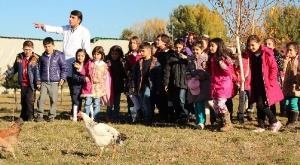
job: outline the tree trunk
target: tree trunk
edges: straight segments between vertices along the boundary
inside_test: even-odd
[[[245,91],[244,92],[245,85],[245,81],[243,65],[242,60],[242,56],[240,48],[240,44],[239,37],[237,34],[236,40],[237,44],[237,48],[238,58],[240,69],[240,79],[241,81],[240,85],[239,100],[239,104],[238,109],[239,117],[242,117],[244,113],[245,99],[245,93],[244,95]],[[241,120],[243,120],[242,118]]]
[[[239,113],[238,117],[240,121],[242,120],[243,122],[244,105],[245,105],[244,88],[245,85],[244,84],[245,80],[243,67],[242,58],[240,43],[240,34],[241,16],[241,2],[237,5],[239,5],[238,10],[238,15],[236,23],[237,23],[236,36],[236,43],[238,56],[238,60],[240,68],[240,77],[241,81],[240,86],[239,100],[238,113]]]

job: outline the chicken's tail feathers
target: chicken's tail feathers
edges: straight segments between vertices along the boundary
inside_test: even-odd
[[[122,145],[123,145],[128,138],[127,137],[124,133],[119,133],[119,135],[117,137],[116,143]]]
[[[17,144],[18,140],[17,142],[17,137],[15,136],[11,136],[4,138],[0,138],[0,146],[6,148],[10,147],[15,144]]]

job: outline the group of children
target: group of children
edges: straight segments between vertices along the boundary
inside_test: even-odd
[[[276,119],[276,103],[281,102],[281,112],[285,111],[288,118],[287,127],[295,127],[295,123],[299,113],[298,104],[300,78],[298,74],[299,68],[298,63],[298,46],[297,42],[291,42],[286,45],[286,56],[281,56],[275,48],[275,39],[267,38],[262,46],[259,36],[253,35],[249,36],[246,43],[247,49],[243,50],[242,57],[243,68],[245,77],[242,81],[239,75],[239,66],[235,53],[229,50],[221,38],[210,39],[206,35],[198,39],[194,33],[189,33],[185,39],[177,39],[173,45],[168,35],[160,33],[153,44],[143,42],[136,36],[131,38],[128,45],[129,51],[124,55],[122,48],[116,45],[110,48],[107,56],[101,46],[96,46],[92,51],[92,59],[85,49],[77,49],[72,74],[73,84],[72,89],[72,106],[71,119],[76,121],[78,111],[83,110],[96,121],[100,121],[100,105],[107,105],[106,114],[107,122],[119,123],[120,119],[120,104],[121,94],[125,93],[127,97],[128,117],[128,123],[142,122],[147,125],[151,125],[154,115],[154,109],[158,109],[160,122],[172,122],[184,120],[192,113],[196,116],[195,129],[204,129],[211,121],[211,116],[215,116],[219,124],[220,131],[229,131],[232,127],[232,115],[233,109],[232,100],[241,84],[245,84],[245,92],[249,98],[247,112],[248,120],[252,120],[253,103],[256,103],[258,127],[254,132],[263,132],[265,128],[265,121],[267,116],[272,131],[277,132],[282,126],[281,122]],[[45,51],[40,57],[33,53],[33,42],[25,41],[23,45],[23,52],[17,56],[14,66],[8,70],[2,75],[2,79],[15,73],[19,73],[19,83],[21,87],[21,97],[22,107],[21,118],[29,121],[34,119],[33,108],[36,88],[40,90],[40,96],[38,100],[37,121],[43,121],[44,103],[46,95],[49,94],[51,106],[49,113],[49,121],[53,121],[56,115],[56,106],[58,91],[58,86],[62,85],[66,79],[67,73],[67,67],[64,54],[54,48],[54,42],[52,38],[48,37],[43,40]],[[85,101],[84,108],[82,108],[83,97]]]

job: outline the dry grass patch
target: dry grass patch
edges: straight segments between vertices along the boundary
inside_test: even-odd
[[[244,125],[235,124],[233,130],[227,133],[213,132],[209,130],[192,130],[193,123],[188,123],[184,125],[170,124],[162,125],[158,123],[154,123],[152,127],[141,125],[117,124],[110,124],[118,130],[126,134],[129,138],[125,146],[118,148],[118,153],[115,159],[111,158],[112,150],[111,146],[107,147],[102,158],[95,162],[100,150],[92,141],[85,129],[83,122],[74,123],[68,120],[67,115],[70,108],[70,101],[69,96],[65,96],[62,104],[58,106],[58,119],[51,123],[44,122],[40,123],[28,122],[23,125],[23,129],[19,138],[19,144],[15,147],[17,160],[14,160],[10,153],[1,152],[0,164],[71,164],[120,164],[125,165],[138,164],[147,165],[153,164],[178,165],[185,164],[189,165],[208,164],[292,164],[300,164],[300,139],[299,128],[292,131],[288,130],[284,130],[279,133],[273,133],[268,131],[258,134],[250,131],[255,128],[256,121],[248,122]],[[9,127],[12,123],[12,109],[14,106],[12,95],[1,95],[0,104],[0,128]],[[122,117],[125,121],[127,111],[125,98],[122,97]],[[18,111],[14,114],[17,118],[20,112]],[[285,123],[286,119],[278,118]],[[45,109],[49,109],[48,101]],[[106,109],[103,106],[101,112]],[[234,103],[238,103],[235,98]],[[20,111],[20,104],[18,108]]]

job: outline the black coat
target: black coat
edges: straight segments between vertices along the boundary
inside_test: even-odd
[[[72,103],[76,105],[81,106],[81,102],[80,97],[82,89],[83,84],[87,81],[85,81],[85,76],[82,75],[78,72],[77,71],[75,67],[73,65],[72,74],[72,97],[71,95],[72,99]]]
[[[114,93],[120,93],[124,92],[124,85],[125,87],[124,81],[127,76],[125,72],[124,66],[121,60],[112,60],[112,59],[108,57],[107,59],[110,60],[111,64],[110,68],[110,72],[112,80],[113,90]]]
[[[180,88],[187,89],[186,80],[186,67],[188,63],[188,60],[186,59],[182,59],[177,53],[173,52],[167,59],[164,68],[164,75],[163,82],[164,86],[168,86],[168,89]]]
[[[165,64],[166,64],[168,58],[170,58],[168,57],[174,53],[174,51],[170,49],[169,50],[158,52],[156,55],[156,57],[161,66],[163,72],[164,68]]]

